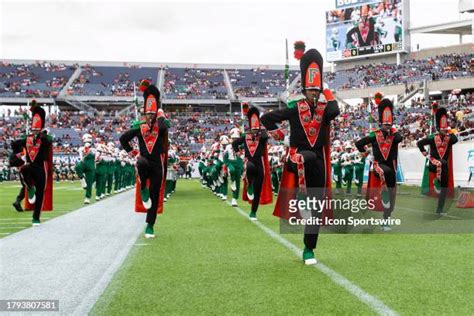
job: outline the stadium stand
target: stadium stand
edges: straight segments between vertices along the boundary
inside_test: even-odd
[[[278,97],[281,92],[285,91],[285,87],[286,83],[283,70],[274,70],[259,68],[255,68],[253,69],[241,69],[227,70],[234,93],[240,97],[258,97],[273,98]],[[299,73],[296,71],[289,71],[289,79],[291,83]]]
[[[76,69],[76,65],[55,64],[48,62],[37,62],[29,64],[17,64],[0,61],[0,97],[55,97],[63,87]]]
[[[164,97],[171,99],[229,99],[224,81],[223,70],[215,69],[204,69],[182,68],[165,68],[165,82],[163,88]]]
[[[118,96],[133,96],[134,90],[134,82],[137,87],[141,79],[147,79],[155,83],[158,73],[158,68],[146,67],[141,68],[137,66],[127,67],[119,67],[93,66],[87,65],[82,67],[82,71],[77,79],[76,78],[68,89],[68,94],[73,95]]]

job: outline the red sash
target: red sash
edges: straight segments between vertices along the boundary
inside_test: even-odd
[[[36,141],[36,143],[34,143],[34,136],[27,136],[26,143],[26,147],[27,153],[29,157],[31,162],[33,162],[35,159],[39,151],[41,144],[41,140],[38,138]]]
[[[394,136],[390,135],[385,138],[381,130],[377,130],[376,132],[375,130],[376,139],[377,143],[382,154],[384,158],[384,160],[387,160],[393,142]]]
[[[440,159],[444,159],[445,154],[446,154],[449,142],[450,137],[447,135],[445,135],[443,139],[441,139],[441,135],[437,134],[434,137],[435,145],[440,158]]]
[[[148,124],[141,124],[140,127],[141,134],[145,143],[148,152],[151,154],[153,150],[155,144],[158,138],[159,134],[159,129],[157,124],[153,124],[152,130],[150,130],[150,128]]]
[[[253,138],[251,134],[246,134],[246,138],[245,139],[247,147],[251,156],[253,157],[259,144],[260,138],[260,136],[255,136],[255,140],[253,140]]]
[[[300,122],[305,132],[307,138],[309,142],[312,147],[314,146],[318,138],[320,130],[326,103],[318,103],[315,110],[314,116],[311,116],[310,105],[304,100],[302,100],[297,103],[298,111]]]

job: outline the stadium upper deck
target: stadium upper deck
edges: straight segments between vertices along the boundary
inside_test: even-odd
[[[246,99],[278,100],[285,90],[284,66],[248,65],[140,64],[129,65],[121,63],[86,63],[3,61],[0,65],[0,103],[25,103],[27,98],[37,98],[44,102],[52,102],[54,98],[63,99],[115,101],[129,102],[133,99],[134,87],[140,80],[145,78],[157,83],[163,94],[163,102],[176,103],[180,101],[192,103],[227,103],[232,100]],[[460,45],[454,51],[448,48],[444,54],[437,48],[417,53],[408,55],[400,65],[386,63],[370,64],[355,62],[352,67],[333,72],[325,71],[325,82],[342,97],[352,97],[355,92],[361,97],[366,95],[374,88],[380,90],[396,88],[396,95],[404,90],[406,85],[415,84],[425,79],[431,82],[444,82],[446,89],[461,88],[472,88],[472,78],[474,73],[472,45]],[[299,86],[299,72],[297,66],[292,66],[289,73],[290,91],[296,91]]]

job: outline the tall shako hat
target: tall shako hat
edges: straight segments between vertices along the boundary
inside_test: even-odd
[[[304,90],[314,89],[322,91],[323,89],[323,59],[320,53],[315,49],[311,49],[305,52],[300,61],[301,79],[301,83]]]
[[[144,114],[150,113],[154,113],[156,114],[159,108],[160,94],[159,90],[156,86],[151,84],[149,80],[143,80],[140,85],[140,89],[143,93],[144,99]]]
[[[250,129],[260,129],[260,114],[259,110],[255,107],[250,107],[247,113],[247,117],[249,121],[249,125]]]
[[[379,121],[380,124],[386,124],[393,125],[393,104],[389,99],[385,98],[383,99],[382,99],[378,105],[378,109]]]
[[[437,130],[444,131],[445,131],[449,129],[448,120],[448,114],[446,108],[443,107],[439,107],[436,112],[435,115],[435,122]]]
[[[31,130],[35,131],[44,129],[45,123],[46,114],[44,110],[36,101],[37,100],[32,100],[30,110],[32,113]]]

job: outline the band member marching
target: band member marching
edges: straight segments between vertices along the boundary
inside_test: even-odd
[[[82,187],[85,191],[85,195],[84,204],[89,204],[92,196],[92,187],[95,181],[95,150],[92,146],[92,136],[89,134],[84,134],[82,138],[84,146],[79,148],[79,160],[75,167],[75,171],[80,179]]]
[[[11,147],[18,152],[19,148],[26,149],[26,164],[20,167],[20,172],[27,187],[27,198],[25,209],[34,209],[32,223],[34,227],[40,225],[40,216],[42,210],[52,210],[52,138],[44,128],[46,115],[45,111],[34,101],[32,101],[31,110],[32,114],[31,129],[32,133],[18,140],[13,141]]]
[[[373,153],[374,159],[369,177],[367,188],[367,198],[373,198],[375,202],[376,210],[384,212],[383,218],[388,219],[393,211],[396,197],[396,173],[397,167],[398,145],[403,139],[400,133],[393,127],[393,104],[388,98],[383,98],[378,105],[378,112],[380,128],[372,132],[367,136],[362,138],[355,143],[356,147],[363,156],[368,156],[365,146],[371,144]],[[387,224],[382,226],[383,231],[392,230]]]
[[[264,129],[261,129],[260,120],[260,114],[257,108],[251,107],[247,113],[249,124],[249,130],[243,136],[236,139],[231,143],[235,152],[239,152],[239,146],[243,144],[245,152],[245,160],[244,164],[245,174],[243,193],[243,200],[251,203],[251,211],[248,217],[255,222],[257,219],[256,214],[260,204],[264,205],[272,203],[272,193],[270,176],[270,172],[267,149],[268,135]]]
[[[138,174],[138,184],[140,189],[137,195],[137,201],[136,210],[140,212],[143,206],[147,213],[146,220],[147,226],[145,230],[145,238],[155,238],[154,226],[158,212],[162,212],[164,193],[164,183],[166,178],[168,139],[168,129],[165,123],[165,119],[163,111],[159,111],[160,93],[156,86],[152,85],[147,81],[143,81],[139,89],[144,92],[144,107],[145,121],[133,127],[121,135],[120,142],[123,148],[132,156],[137,156],[136,167]],[[130,140],[138,138],[139,151],[135,150],[130,144]],[[142,205],[139,205],[138,201],[142,201]]]
[[[340,141],[336,140],[333,144],[333,149],[331,152],[331,165],[333,169],[333,178],[336,185],[336,189],[334,193],[339,194],[342,188],[342,174],[341,155],[343,154],[342,147]]]
[[[448,123],[448,114],[445,108],[438,108],[435,113],[435,124],[438,132],[418,141],[417,145],[423,155],[428,158],[429,164],[427,168],[429,183],[429,187],[433,188],[433,195],[438,195],[438,203],[436,213],[440,215],[446,215],[444,208],[445,202],[447,195],[453,196],[454,191],[453,162],[452,151],[452,147],[459,139],[450,130]],[[428,154],[425,148],[428,144],[430,149]]]
[[[244,167],[243,164],[243,160],[240,158],[239,153],[234,150],[232,144],[228,144],[224,149],[224,161],[227,167],[230,178],[230,184],[232,195],[231,206],[237,206],[237,200],[239,196],[240,188],[240,182]],[[240,129],[236,127],[230,130],[230,137],[232,141],[240,138]]]
[[[298,101],[294,107],[272,111],[262,116],[262,123],[276,140],[283,140],[284,132],[279,128],[278,124],[284,121],[289,121],[290,129],[289,141],[290,145],[288,159],[284,167],[277,201],[273,215],[286,219],[290,217],[289,209],[291,201],[295,199],[298,193],[317,199],[331,198],[331,164],[329,142],[331,121],[335,119],[340,113],[337,102],[329,89],[323,89],[323,59],[320,53],[315,49],[309,49],[302,57],[300,61],[302,87],[305,98]],[[319,224],[305,226],[303,260],[306,265],[317,264],[314,253],[317,243],[319,232]],[[320,219],[331,216],[329,209],[321,210],[311,209],[311,217]]]
[[[354,175],[354,164],[353,160],[354,156],[352,150],[353,148],[351,143],[347,141],[344,147],[345,151],[342,153],[341,158],[341,165],[343,168],[343,183],[346,187],[345,195],[351,195],[353,175]]]
[[[25,191],[26,185],[21,172],[21,168],[25,165],[26,156],[25,158],[25,151],[17,144],[12,143],[12,147],[13,151],[9,157],[9,163],[10,167],[16,167],[18,171],[21,187],[17,197],[16,196],[15,202],[11,205],[19,212],[23,212],[23,207],[22,209],[21,203],[25,197]]]

